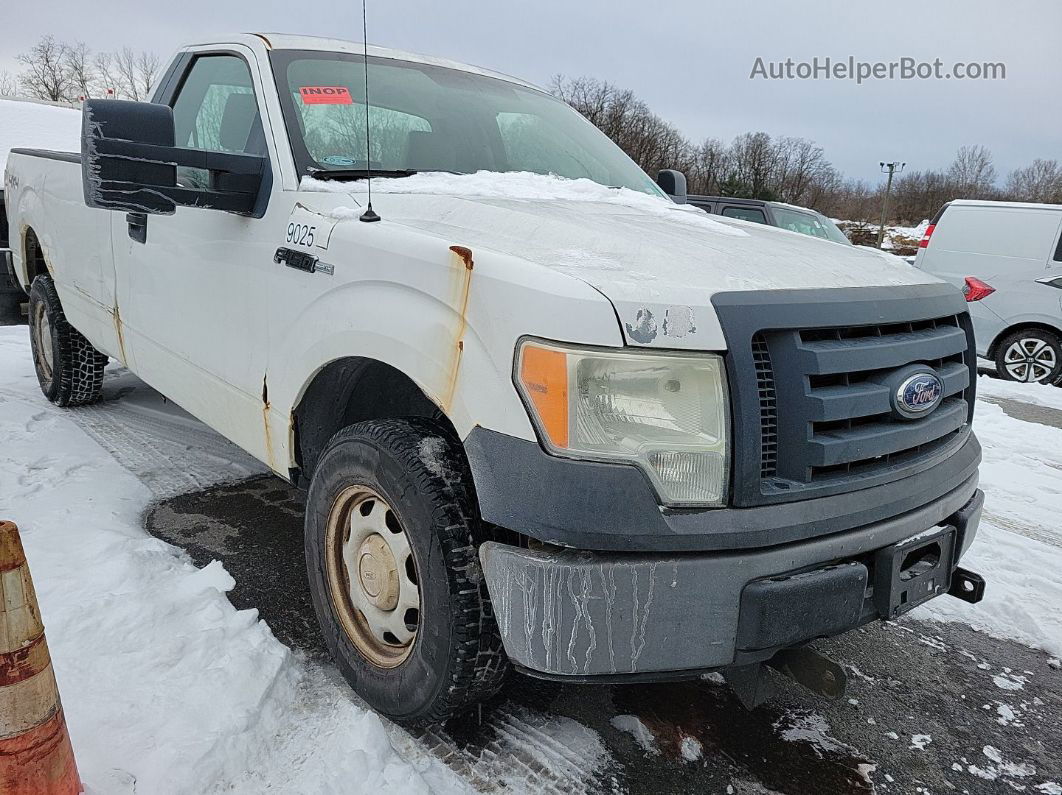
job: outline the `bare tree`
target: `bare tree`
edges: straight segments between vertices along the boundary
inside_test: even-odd
[[[877,223],[883,187],[845,179],[827,159],[823,148],[804,138],[782,136],[773,138],[765,132],[749,132],[738,136],[728,145],[713,137],[698,145],[691,144],[675,127],[657,115],[631,91],[597,79],[556,76],[550,90],[589,119],[650,174],[662,167],[678,168],[686,172],[689,192],[781,200],[817,209],[832,217],[850,219],[858,223]],[[947,170],[909,171],[895,181],[888,222],[917,223],[933,216],[944,203],[956,198],[1001,198],[1062,203],[1062,165],[1056,160],[1040,160],[1010,173],[1003,193],[996,186],[997,174],[990,151],[985,146],[962,146]]]
[[[29,95],[36,98],[53,101],[67,101],[71,95],[72,82],[66,58],[68,46],[55,40],[54,36],[46,35],[35,44],[29,52],[18,55],[17,59],[25,68],[19,76],[20,83]]]
[[[92,64],[91,53],[88,47],[82,42],[78,42],[72,45],[64,45],[63,65],[66,70],[73,92],[80,96],[87,97],[93,94],[96,81],[96,74]]]
[[[996,171],[993,164],[991,152],[983,145],[961,146],[948,171],[948,177],[958,192],[965,198],[984,198],[994,190],[996,178]]]
[[[1051,203],[1062,203],[1062,168],[1056,160],[1038,159],[1025,168],[1016,169],[1009,174],[1006,182],[1005,193],[1010,200]]]
[[[114,97],[140,101],[147,100],[160,68],[160,60],[156,54],[146,51],[137,52],[128,46],[116,51],[98,53],[95,57],[93,63],[99,93],[113,92]]]
[[[159,56],[154,53],[143,50],[136,57],[136,92],[139,99],[147,100],[160,69],[161,63]]]
[[[695,160],[692,146],[676,128],[655,114],[629,90],[620,89],[609,83],[586,77],[571,79],[558,76],[553,78],[551,85],[552,92],[577,110],[606,134],[646,171],[651,174],[662,168],[677,168],[685,171],[692,168]]]
[[[0,96],[17,96],[19,92],[19,86],[17,78],[9,72],[5,70],[0,72]]]

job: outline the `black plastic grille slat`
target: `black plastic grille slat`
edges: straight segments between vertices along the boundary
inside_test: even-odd
[[[949,398],[922,420],[896,422],[888,415],[862,423],[834,429],[816,428],[810,440],[812,468],[854,463],[902,453],[927,442],[936,440],[960,428],[966,422],[967,406],[962,398]]]
[[[752,342],[762,425],[760,475],[764,481],[788,480],[810,485],[839,478],[866,475],[913,461],[940,448],[965,429],[969,412],[970,355],[966,332],[956,315],[925,320],[865,326],[807,328],[788,334],[755,333]],[[892,412],[890,389],[882,383],[898,368],[915,363],[932,368],[944,382],[944,401],[928,416],[918,420],[899,419]],[[803,394],[801,405],[779,405],[777,373],[771,358],[774,345],[786,359],[787,395]],[[782,435],[779,423],[806,423],[807,433]],[[794,378],[804,378],[803,391],[787,383]],[[784,456],[785,472],[780,471],[779,456]]]
[[[760,409],[761,431],[761,460],[760,467],[761,477],[772,477],[776,474],[778,445],[777,424],[777,398],[769,350],[766,340],[762,334],[756,334],[752,343],[752,350],[755,367]]]
[[[871,336],[841,336],[835,339],[816,339],[809,342],[802,333],[798,353],[803,371],[809,374],[836,374],[871,369],[891,369],[916,361],[942,358],[965,352],[967,345],[966,336],[962,329],[953,326],[910,331],[897,331]]]

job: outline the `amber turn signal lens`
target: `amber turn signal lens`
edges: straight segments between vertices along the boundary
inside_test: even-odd
[[[548,437],[552,445],[558,448],[568,448],[569,412],[567,354],[561,351],[539,347],[533,344],[524,344],[520,364],[520,378],[525,394],[532,403],[542,430]]]

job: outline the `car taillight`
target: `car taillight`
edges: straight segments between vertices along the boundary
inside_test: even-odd
[[[965,277],[965,285],[962,290],[967,302],[972,302],[981,300],[996,291],[995,288],[975,277]]]
[[[935,228],[935,224],[929,224],[926,229],[923,236],[918,245],[919,248],[926,248],[928,245],[931,237]]]

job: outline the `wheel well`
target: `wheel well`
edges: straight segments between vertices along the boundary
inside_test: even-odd
[[[988,352],[988,357],[994,359],[996,355],[1000,342],[1015,332],[1033,329],[1044,331],[1051,334],[1057,338],[1062,338],[1062,330],[1045,323],[1035,322],[1025,322],[1007,328],[998,334],[989,347]]]
[[[336,432],[349,425],[366,420],[405,417],[426,417],[439,422],[457,438],[457,433],[447,417],[408,376],[386,363],[363,357],[348,357],[328,363],[313,379],[293,413],[296,459],[301,474],[300,482],[307,483],[325,446]]]
[[[27,280],[26,286],[28,290],[36,276],[48,273],[47,265],[44,256],[38,237],[32,228],[27,228],[24,235],[24,244],[23,249]]]

